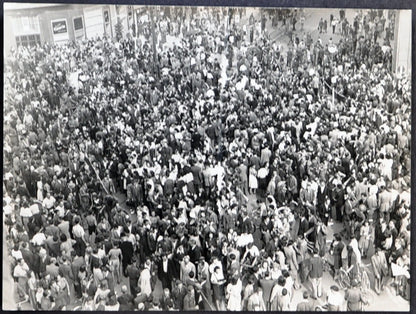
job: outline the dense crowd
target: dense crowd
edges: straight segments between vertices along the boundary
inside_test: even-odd
[[[349,23],[343,11],[339,18],[331,17],[344,36],[338,43],[324,42],[298,30],[306,20],[303,12],[263,10],[261,19],[245,16],[245,9],[227,10],[219,8],[198,12],[190,19],[183,8],[157,15],[157,54],[153,51],[151,23],[141,24],[118,43],[109,38],[90,39],[67,44],[17,48],[5,64],[4,155],[3,208],[13,274],[20,299],[29,298],[32,308],[41,310],[65,309],[74,304],[85,310],[225,310],[289,310],[294,290],[303,289],[304,300],[296,306],[298,310],[315,310],[315,304],[322,295],[322,277],[326,271],[335,277],[341,268],[350,268],[353,286],[345,292],[335,285],[331,288],[326,301],[333,310],[339,310],[346,300],[347,310],[358,310],[363,302],[357,276],[365,258],[371,262],[372,287],[378,293],[392,280],[391,264],[410,269],[410,82],[391,72],[391,28],[376,11],[361,12]],[[271,21],[274,27],[289,25],[285,31],[291,39],[288,49],[271,40],[266,25]],[[400,274],[393,282],[401,295],[409,299],[409,277]],[[333,235],[328,231],[335,225],[342,225],[341,231]],[[153,293],[158,285],[163,289],[160,299]],[[78,81],[74,84],[69,78],[78,70]],[[243,17],[250,21],[241,26]]]

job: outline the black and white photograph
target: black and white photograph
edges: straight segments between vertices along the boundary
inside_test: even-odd
[[[129,4],[5,3],[3,9],[4,26],[3,167],[3,310],[49,311],[411,311],[411,151],[412,13],[411,9],[202,6],[170,6]]]

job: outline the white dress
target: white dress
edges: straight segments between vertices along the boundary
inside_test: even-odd
[[[227,305],[227,310],[232,311],[240,311],[242,310],[241,303],[242,302],[241,298],[242,284],[240,280],[238,280],[236,285],[231,284],[231,283],[227,285],[227,294],[229,297]]]
[[[146,269],[143,269],[140,275],[140,282],[141,292],[147,294],[145,295],[150,296],[152,292],[151,283],[151,274],[149,269],[148,268],[144,268]]]
[[[249,188],[252,189],[256,189],[258,188],[258,184],[257,177],[256,178],[257,173],[255,169],[254,168],[250,168],[249,175]]]
[[[37,184],[37,200],[42,202],[43,200],[43,185],[42,181],[38,181]]]

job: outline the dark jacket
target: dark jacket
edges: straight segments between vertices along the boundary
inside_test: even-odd
[[[309,274],[310,278],[321,278],[323,275],[323,262],[321,257],[317,256],[313,256],[310,260],[311,265],[311,269]]]

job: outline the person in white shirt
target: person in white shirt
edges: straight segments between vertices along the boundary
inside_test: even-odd
[[[151,264],[151,260],[148,258],[145,263],[144,268],[141,272],[140,274],[139,285],[141,289],[141,292],[147,294],[145,295],[150,296],[152,292],[151,281],[151,270],[150,272]]]
[[[12,251],[11,252],[11,256],[17,261],[22,260],[20,259],[24,259],[23,258],[21,251],[19,249],[19,244],[15,244],[15,245]]]
[[[23,299],[28,299],[28,295],[27,286],[29,267],[28,266],[23,259],[20,259],[15,267],[13,271],[13,277],[17,279],[18,283],[17,290],[20,298]]]
[[[80,225],[80,216],[79,218],[78,216],[74,218],[74,225],[72,229],[73,236],[76,241],[75,246],[74,244],[74,249],[78,256],[84,256],[86,247],[85,232],[84,228]]]
[[[213,293],[217,309],[218,310],[224,310],[225,308],[225,299],[224,285],[226,281],[221,268],[219,266],[215,266],[213,270],[213,272],[211,276],[211,282],[213,290]]]
[[[329,311],[339,311],[343,310],[341,308],[344,302],[344,297],[340,291],[339,290],[338,286],[334,285],[333,284],[328,292],[327,296],[328,308]]]
[[[42,230],[41,230],[33,236],[31,240],[32,244],[36,245],[37,246],[41,246],[45,243],[46,239],[46,237]]]
[[[42,203],[42,204],[45,208],[49,210],[55,205],[56,199],[52,196],[51,196],[50,192],[47,192],[47,194]]]

